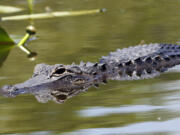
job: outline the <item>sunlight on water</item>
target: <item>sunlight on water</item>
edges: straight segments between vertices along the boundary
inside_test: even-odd
[[[83,134],[90,135],[94,134],[99,135],[103,135],[120,134],[132,134],[137,133],[135,134],[156,133],[176,133],[180,132],[179,126],[180,122],[180,119],[173,119],[168,121],[162,122],[148,122],[138,123],[130,125],[124,127],[106,128],[101,128],[85,129],[69,133],[65,133],[61,135],[85,135]]]
[[[118,114],[121,113],[136,113],[152,111],[158,109],[164,109],[164,107],[159,106],[143,105],[135,105],[133,106],[126,106],[122,107],[124,106],[118,107],[94,107],[83,110],[82,110],[79,112],[78,112],[80,116],[87,117],[92,117],[103,116],[110,115],[118,113]]]

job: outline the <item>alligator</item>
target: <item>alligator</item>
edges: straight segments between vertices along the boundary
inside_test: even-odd
[[[111,52],[108,56],[104,56],[96,63],[87,62],[87,63],[82,62],[81,61],[79,65],[75,64],[68,65],[58,64],[53,65],[41,64],[36,65],[35,67],[33,76],[28,80],[23,83],[18,84],[14,85],[6,85],[2,87],[0,91],[2,95],[9,97],[14,97],[18,95],[25,94],[32,94],[36,97],[39,102],[45,103],[50,100],[54,101],[58,103],[62,103],[68,99],[80,93],[85,91],[92,86],[98,87],[100,83],[107,83],[107,80],[134,80],[152,78],[159,75],[174,66],[180,64],[180,45],[168,44],[163,44],[154,43],[150,44],[139,45],[123,49],[118,49],[114,52]]]

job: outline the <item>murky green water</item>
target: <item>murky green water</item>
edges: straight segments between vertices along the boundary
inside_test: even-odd
[[[175,72],[166,73],[161,76],[154,79],[122,82],[118,81],[111,81],[106,85],[101,85],[100,89],[91,88],[86,92],[72,98],[63,104],[56,104],[52,102],[44,104],[38,103],[34,97],[29,95],[21,96],[14,98],[8,98],[0,97],[0,134],[16,134],[49,135],[53,134],[64,135],[141,135],[176,135],[180,134],[180,84],[180,79],[179,68],[177,67]],[[38,39],[29,43],[29,48],[39,53],[36,61],[30,61],[26,58],[24,53],[17,48],[13,49],[1,68],[0,69],[0,85],[19,83],[29,78],[32,74],[34,66],[38,63],[42,63],[53,64],[57,63],[70,64],[74,62],[78,63],[82,60],[95,62],[103,55],[107,55],[110,51],[129,46],[138,44],[143,39],[146,43],[157,42],[178,43],[180,40],[180,14],[179,12],[180,0],[86,0],[35,0],[35,12],[44,12],[44,7],[50,6],[53,11],[64,10],[79,10],[99,8],[107,8],[107,12],[103,14],[89,15],[85,16],[36,20],[35,25]],[[25,28],[29,23],[29,21],[9,21],[0,23],[11,36],[23,36],[25,32]],[[25,0],[1,0],[0,4],[16,6],[27,8],[27,4]],[[20,14],[28,13],[27,9]],[[5,14],[0,16],[6,16]]]

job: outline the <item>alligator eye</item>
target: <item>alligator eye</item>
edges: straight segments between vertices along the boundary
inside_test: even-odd
[[[60,69],[56,69],[52,74],[50,77],[54,76],[58,76],[66,72],[66,69],[64,68],[58,68]]]
[[[64,68],[59,68],[61,69],[57,69],[53,74],[62,74],[67,70]]]

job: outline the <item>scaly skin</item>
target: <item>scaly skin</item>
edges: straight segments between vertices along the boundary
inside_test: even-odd
[[[5,96],[14,97],[21,94],[28,94],[26,93],[34,94],[38,101],[45,103],[49,100],[52,100],[58,103],[62,103],[67,99],[78,94],[78,93],[86,91],[89,87],[93,86],[98,87],[98,83],[106,83],[108,79],[115,80],[135,80],[140,79],[151,78],[157,76],[161,73],[166,71],[170,68],[176,65],[180,64],[180,45],[162,44],[150,44],[148,45],[141,45],[127,48],[123,49],[119,49],[115,52],[110,53],[108,56],[103,56],[98,63],[84,63],[82,62],[78,65],[73,64],[71,65],[66,65],[58,64],[54,65],[38,64],[35,68],[32,78],[23,83],[14,85],[6,85],[1,89],[1,93]]]

